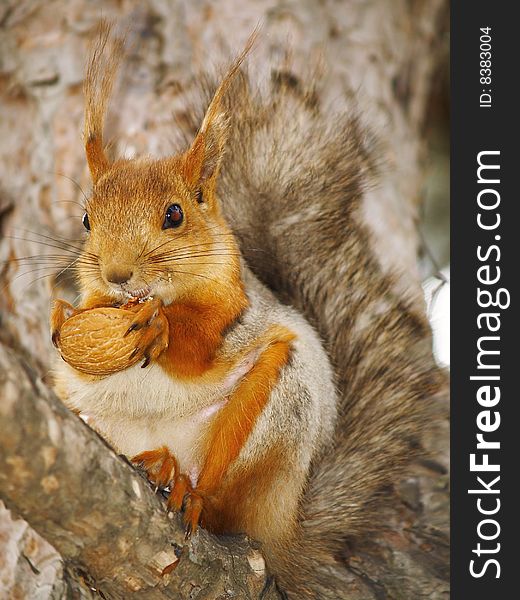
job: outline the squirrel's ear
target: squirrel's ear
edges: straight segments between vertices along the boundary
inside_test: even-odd
[[[226,110],[226,104],[224,98],[240,69],[241,65],[253,46],[258,34],[256,29],[249,38],[244,49],[232,64],[216,91],[207,110],[201,127],[191,147],[185,155],[185,175],[190,184],[195,185],[208,182],[215,182],[223,155],[227,136],[229,119]]]
[[[92,46],[87,66],[84,85],[85,103],[85,114],[84,131],[86,156],[94,184],[110,166],[110,162],[105,153],[103,138],[103,127],[107,104],[111,94],[116,73],[124,52],[124,43],[122,39],[111,37],[111,25],[103,19],[99,26],[98,34]]]
[[[227,136],[228,119],[225,113],[219,110],[214,115],[208,110],[204,119],[203,124],[192,145],[185,156],[185,162],[184,166],[186,178],[190,184],[194,185],[209,183],[216,179],[223,155]]]

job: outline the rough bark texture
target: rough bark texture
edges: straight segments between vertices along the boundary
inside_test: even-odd
[[[385,268],[400,270],[399,289],[419,299],[417,215],[421,190],[422,135],[431,85],[442,51],[447,5],[446,0],[254,1],[223,0],[216,2],[162,0],[102,2],[33,0],[4,2],[0,6],[0,275],[1,374],[0,411],[2,432],[0,494],[17,515],[12,521],[7,510],[0,513],[0,593],[15,598],[89,598],[94,594],[78,574],[81,570],[110,587],[110,581],[140,580],[162,586],[156,574],[145,569],[155,555],[180,537],[143,481],[84,426],[60,407],[44,387],[52,350],[48,334],[49,301],[52,295],[74,300],[75,288],[60,272],[67,252],[63,244],[41,236],[77,240],[81,237],[82,191],[90,186],[81,143],[83,70],[87,43],[101,16],[117,19],[129,32],[131,50],[114,103],[106,137],[113,137],[116,153],[166,155],[174,146],[175,122],[181,120],[198,71],[223,61],[240,49],[257,22],[262,22],[262,39],[250,59],[251,71],[261,78],[273,64],[285,66],[299,74],[321,63],[327,74],[323,92],[337,106],[353,101],[352,89],[365,120],[382,138],[385,166],[380,186],[366,195],[365,218],[374,235],[373,245]],[[446,598],[446,434],[445,429],[429,445],[439,462],[425,464],[417,477],[402,484],[388,531],[362,548],[351,549],[352,598]],[[240,582],[247,566],[243,557],[252,550],[242,541],[222,545],[203,533],[191,559],[184,561],[185,577],[176,569],[177,586],[169,597],[226,597],[228,584],[241,598],[256,597],[262,579],[251,573]],[[111,519],[146,535],[145,556],[122,562],[116,560],[121,532],[101,526]],[[29,266],[11,260],[26,256],[49,256]],[[23,516],[54,548],[49,545],[17,517]],[[98,535],[114,534],[100,550]],[[143,495],[138,507],[134,500],[136,485]],[[179,580],[187,584],[186,592],[179,588]],[[18,356],[4,348],[16,348]]]
[[[190,598],[196,588],[199,598],[229,597],[240,598],[257,597],[265,586],[265,565],[260,553],[238,538],[222,543],[202,530],[185,546],[181,523],[170,523],[160,499],[148,492],[149,484],[127,462],[114,454],[103,441],[61,404],[31,371],[29,366],[0,346],[0,426],[3,432],[0,448],[0,496],[44,538],[51,543],[77,575],[81,574],[110,598],[123,599],[130,595],[149,598]],[[35,575],[38,569],[29,558],[34,549],[24,554]],[[173,574],[162,575],[163,569],[178,562]],[[265,597],[277,598],[273,591]]]

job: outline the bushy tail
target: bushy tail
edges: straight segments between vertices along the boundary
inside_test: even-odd
[[[369,236],[361,220],[359,209],[367,189],[374,185],[378,171],[377,148],[372,136],[361,124],[355,112],[334,115],[319,105],[315,91],[290,75],[275,72],[270,90],[266,95],[251,90],[246,76],[240,75],[226,97],[230,121],[230,132],[219,187],[224,212],[240,241],[242,251],[254,272],[283,299],[298,307],[320,332],[335,366],[341,398],[340,415],[334,444],[315,465],[301,506],[301,529],[291,548],[277,548],[269,562],[290,598],[342,599],[350,575],[337,561],[346,540],[364,535],[374,527],[381,491],[398,481],[420,447],[421,434],[427,424],[429,400],[439,388],[443,378],[433,363],[429,327],[424,316],[399,297],[391,280],[383,274],[371,248]],[[209,83],[205,92],[208,99],[214,87]]]

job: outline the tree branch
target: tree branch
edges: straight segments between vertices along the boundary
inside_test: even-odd
[[[26,363],[0,344],[0,495],[8,507],[21,516],[60,553],[68,566],[92,579],[90,583],[111,598],[128,598],[130,593],[140,598],[160,599],[165,598],[183,599],[190,597],[195,588],[199,588],[198,599],[231,595],[235,598],[257,598],[267,581],[261,553],[244,538],[217,539],[201,529],[188,544],[184,542],[183,529],[177,518],[169,519],[162,502],[151,490],[147,481],[124,460],[116,455],[98,435],[65,408],[49,389],[42,384]],[[177,566],[172,573],[161,576],[162,570],[176,562]],[[271,588],[263,598],[280,598],[275,590]]]

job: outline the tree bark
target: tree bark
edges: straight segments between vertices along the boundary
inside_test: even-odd
[[[116,20],[129,31],[130,55],[112,106],[107,135],[114,138],[114,152],[130,156],[144,154],[164,155],[172,151],[176,120],[181,120],[198,72],[237,53],[259,21],[262,25],[261,41],[249,60],[252,72],[261,78],[271,66],[283,64],[296,73],[304,73],[310,64],[323,64],[328,76],[321,92],[338,107],[356,101],[366,121],[382,140],[385,167],[379,187],[366,194],[364,212],[377,256],[386,270],[399,269],[398,289],[421,302],[417,255],[419,243],[416,226],[422,181],[421,168],[429,92],[446,33],[446,0],[351,0],[342,2],[311,0],[224,0],[217,2],[166,0],[89,2],[85,0],[7,1],[0,6],[0,232],[0,343],[1,381],[0,410],[2,420],[1,473],[1,495],[17,517],[0,511],[0,531],[7,544],[0,544],[0,583],[11,597],[93,597],[88,584],[96,580],[111,597],[119,598],[109,579],[128,590],[134,578],[156,592],[165,582],[146,567],[172,541],[181,544],[180,530],[165,518],[163,508],[144,483],[89,430],[63,409],[45,388],[52,349],[48,333],[49,302],[53,295],[74,301],[76,288],[63,272],[62,258],[72,254],[61,240],[77,245],[82,233],[83,192],[89,185],[81,138],[83,69],[87,44],[101,16]],[[352,598],[440,598],[446,596],[445,566],[447,498],[446,491],[446,430],[430,446],[437,462],[428,463],[415,478],[402,486],[390,530],[363,548],[352,549]],[[247,554],[255,551],[242,540],[222,543],[202,532],[198,545],[175,572],[176,581],[193,582],[194,590],[208,585],[196,598],[215,597],[230,584],[240,597],[257,597],[262,578],[248,569]],[[144,557],[124,560],[118,534],[105,539],[99,526],[110,519],[121,524],[129,537],[146,534]],[[15,260],[26,256],[40,257],[32,266]],[[186,588],[166,597],[188,597],[191,583]],[[142,494],[142,506],[136,506],[134,483]],[[19,518],[24,517],[39,536]],[[56,445],[51,435],[62,436]]]
[[[182,523],[168,519],[163,502],[150,491],[150,484],[123,459],[115,455],[102,439],[64,407],[36,377],[28,365],[0,345],[0,427],[3,433],[0,445],[0,496],[44,538],[51,543],[70,567],[109,598],[126,599],[129,595],[151,599],[172,598],[179,599],[190,598],[194,588],[200,588],[199,598],[229,595],[236,598],[256,598],[266,585],[265,565],[260,552],[238,537],[222,542],[200,530],[187,545],[184,541]],[[273,589],[265,598],[278,598]],[[162,574],[170,569],[173,574]]]

